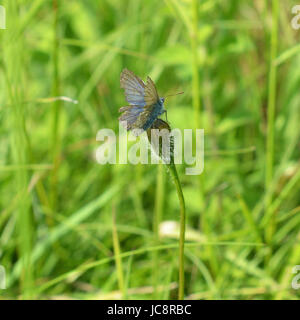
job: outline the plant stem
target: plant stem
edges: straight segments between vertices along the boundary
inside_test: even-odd
[[[53,173],[51,177],[51,202],[52,210],[52,214],[56,211],[57,193],[57,180],[59,163],[60,153],[60,146],[59,127],[60,113],[60,109],[61,101],[55,101],[53,107],[53,112],[52,135],[52,151],[53,163],[54,167],[53,169]],[[53,4],[54,22],[53,26],[54,30],[53,56],[53,96],[60,96],[60,88],[59,65],[59,50],[58,27],[58,14],[59,6],[57,0],[53,0]],[[53,223],[53,217],[51,216],[48,222],[51,226]]]
[[[200,128],[200,93],[199,89],[200,87],[199,82],[198,61],[198,52],[197,54],[198,46],[198,0],[193,0],[192,5],[192,28],[190,36],[192,53],[193,57],[192,63],[193,69],[193,82],[192,80],[193,88],[193,103],[195,118],[195,128]]]
[[[268,89],[267,125],[266,160],[265,168],[266,172],[265,181],[265,188],[267,191],[273,179],[274,153],[274,130],[275,112],[276,94],[276,90],[277,68],[274,62],[276,58],[277,54],[278,42],[278,0],[272,0],[272,27],[271,36],[270,59],[270,67]],[[266,237],[267,243],[271,241],[275,221],[272,221],[270,225],[266,231]],[[271,202],[272,195],[266,200],[266,209],[267,211]]]
[[[184,254],[185,232],[185,219],[186,221],[185,203],[181,185],[176,168],[174,160],[174,140],[172,136],[169,136],[170,146],[170,157],[167,162],[163,154],[162,142],[159,146],[159,150],[154,149],[157,155],[159,155],[169,170],[171,176],[175,184],[176,189],[180,204],[180,226],[179,249],[179,292],[178,299],[183,301],[184,295]],[[152,139],[155,134],[155,130],[152,136],[152,129],[166,129],[170,134],[171,128],[168,123],[160,119],[158,119],[152,124],[151,129],[147,130],[148,139],[151,145],[152,143]],[[156,220],[158,217],[156,215]]]
[[[31,253],[33,244],[34,232],[32,225],[31,202],[31,195],[28,190],[29,180],[29,175],[27,170],[28,160],[28,152],[29,142],[28,133],[26,129],[26,122],[27,116],[26,109],[22,103],[27,88],[24,81],[26,75],[24,71],[24,58],[22,54],[24,51],[24,33],[19,36],[20,26],[20,14],[17,1],[8,1],[4,3],[9,15],[7,31],[5,31],[3,38],[4,39],[3,52],[4,71],[6,83],[7,100],[10,105],[9,120],[11,139],[11,155],[12,165],[16,167],[12,188],[12,192],[19,194],[16,212],[16,231],[17,253],[21,265],[20,288],[20,295],[22,299],[31,299],[34,295],[34,267],[31,257]]]

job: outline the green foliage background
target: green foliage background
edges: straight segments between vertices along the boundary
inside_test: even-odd
[[[0,2],[6,9],[7,29],[1,30],[0,127],[0,264],[6,268],[8,289],[0,291],[0,298],[31,298],[127,299],[176,298],[178,275],[178,235],[179,205],[174,186],[163,166],[149,165],[100,165],[95,161],[96,133],[101,128],[118,129],[118,108],[126,104],[119,82],[120,73],[125,66],[144,79],[149,75],[153,78],[161,95],[183,91],[184,95],[167,100],[168,119],[173,128],[205,128],[205,171],[200,177],[184,175],[185,165],[178,166],[187,208],[186,276],[185,297],[191,299],[298,299],[299,292],[291,288],[293,266],[300,263],[299,135],[300,61],[299,32],[291,27],[293,1],[235,0],[230,1],[212,0],[108,0],[92,1],[9,0]],[[159,231],[159,225],[172,220],[173,234]],[[78,104],[52,100],[60,95],[78,100]]]

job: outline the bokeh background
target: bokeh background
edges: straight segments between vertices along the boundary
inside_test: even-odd
[[[0,290],[1,299],[173,299],[177,297],[178,283],[178,234],[179,204],[176,192],[168,173],[163,165],[99,165],[95,160],[95,152],[100,143],[96,141],[96,132],[104,127],[118,130],[118,109],[126,104],[119,82],[120,73],[125,66],[144,79],[150,74],[161,95],[185,91],[184,95],[170,98],[166,103],[170,125],[174,128],[205,128],[205,170],[201,176],[185,176],[185,165],[177,166],[185,198],[187,213],[185,296],[189,299],[298,299],[300,291],[291,288],[294,266],[300,264],[300,198],[299,133],[300,63],[299,30],[294,30],[291,25],[293,7],[298,1],[260,0],[146,0],[84,0],[8,0],[0,2],[6,9],[7,28],[0,31],[1,44],[0,59],[1,74],[0,83],[0,264],[6,268],[7,290]],[[60,96],[66,96],[79,102],[54,100]]]

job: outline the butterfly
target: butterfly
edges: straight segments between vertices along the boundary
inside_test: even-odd
[[[131,71],[127,69],[125,69],[121,72],[120,79],[121,88],[125,89],[125,96],[129,105],[119,109],[119,112],[123,112],[119,119],[120,122],[126,130],[141,129],[137,134],[146,130],[149,129],[156,119],[166,111],[164,108],[164,103],[165,99],[159,97],[154,83],[148,75],[146,83],[145,83]]]

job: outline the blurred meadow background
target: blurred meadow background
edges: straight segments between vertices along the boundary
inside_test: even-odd
[[[178,289],[178,237],[179,203],[173,183],[163,165],[98,165],[94,153],[101,143],[96,141],[97,131],[103,128],[118,130],[118,109],[127,104],[118,78],[125,66],[145,80],[148,74],[154,80],[161,96],[183,91],[184,95],[170,98],[165,103],[171,128],[205,128],[205,169],[201,176],[185,176],[185,164],[177,166],[186,202],[187,218],[185,261],[185,299],[298,299],[300,292],[291,288],[293,267],[300,264],[300,192],[299,134],[300,62],[299,30],[291,28],[292,8],[298,2],[287,0],[146,0],[85,0],[7,0],[0,3],[6,10],[6,30],[0,30],[1,45],[0,58],[0,136],[0,263],[6,270],[6,290],[0,290],[1,299],[176,299]],[[62,95],[79,102],[55,100]]]

